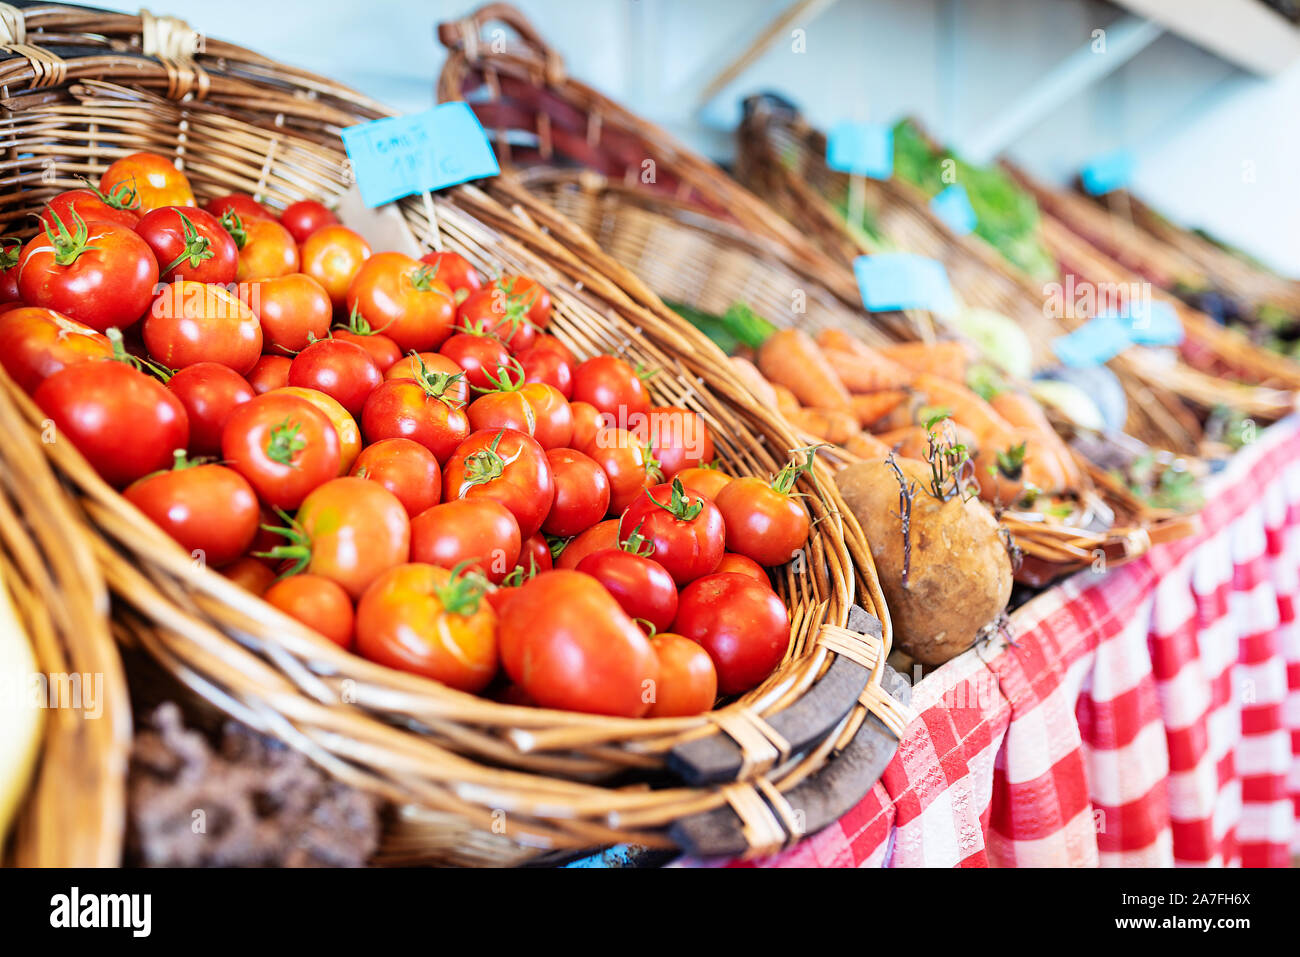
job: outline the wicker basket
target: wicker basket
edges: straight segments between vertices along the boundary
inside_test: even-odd
[[[65,540],[93,557],[112,591],[115,627],[199,696],[264,734],[279,738],[346,782],[381,793],[404,809],[387,841],[387,860],[517,863],[549,850],[627,841],[716,853],[767,852],[841,813],[871,782],[842,764],[865,727],[901,729],[909,714],[883,688],[890,625],[865,539],[821,467],[806,477],[801,488],[816,522],[805,563],[785,569],[777,586],[791,610],[792,638],[784,664],[757,689],[714,713],[682,719],[630,720],[502,705],[367,662],[343,651],[206,568],[202,568],[101,480],[67,443],[38,444],[39,410],[7,380],[0,407],[27,420],[1,451],[8,474],[19,474],[21,456],[48,455],[76,512]],[[339,85],[210,38],[199,38],[180,21],[45,4],[4,12],[13,42],[0,68],[6,99],[3,217],[17,234],[48,197],[102,171],[111,160],[141,148],[174,156],[201,197],[239,189],[276,208],[303,197],[333,203],[348,186],[348,169],[338,135],[339,127],[386,114],[383,107]],[[407,222],[418,239],[462,252],[479,268],[532,274],[554,294],[553,331],[582,356],[613,350],[660,371],[648,384],[656,400],[697,409],[711,426],[722,463],[735,473],[770,474],[798,442],[776,418],[753,402],[713,344],[653,299],[639,303],[575,252],[592,241],[516,186],[494,181],[484,188],[460,187],[435,197],[436,225],[418,199],[401,204]],[[818,773],[821,789],[838,800],[800,814]]]

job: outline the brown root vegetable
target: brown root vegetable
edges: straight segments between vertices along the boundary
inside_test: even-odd
[[[797,397],[802,405],[817,408],[846,408],[851,398],[816,343],[807,333],[797,329],[781,329],[771,335],[758,350],[758,368],[773,384],[785,386]]]
[[[923,664],[939,664],[970,648],[982,632],[1004,610],[1013,586],[1011,562],[993,514],[979,500],[954,497],[945,502],[929,494],[930,467],[922,461],[876,459],[845,467],[836,474],[836,484],[865,531],[894,626],[897,645]],[[910,493],[900,502],[900,474]]]

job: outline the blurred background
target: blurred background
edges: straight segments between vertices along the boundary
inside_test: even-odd
[[[1182,224],[1205,229],[1290,276],[1300,277],[1300,4],[1284,0],[832,0],[519,0],[518,5],[565,58],[570,72],[721,162],[729,161],[742,97],[761,90],[781,93],[823,129],[845,119],[890,122],[908,114],[973,159],[1003,151],[1045,179],[1065,183],[1091,160],[1120,149],[1132,156],[1132,191]],[[338,79],[398,109],[413,111],[430,107],[443,55],[435,25],[476,8],[472,0],[384,0],[363,4],[342,0],[226,0],[161,0],[152,12],[182,17],[196,29]],[[710,84],[775,22],[771,43],[732,80],[705,97]],[[98,0],[104,7],[136,11],[140,2]]]

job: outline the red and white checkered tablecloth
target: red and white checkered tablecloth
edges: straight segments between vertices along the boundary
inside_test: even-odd
[[[755,862],[760,866],[1286,866],[1300,850],[1300,580],[1300,421],[1293,417],[1266,431],[1210,483],[1199,535],[1153,549],[1144,559],[1103,574],[1083,572],[1029,602],[1012,616],[1017,647],[990,643],[949,662],[915,685],[913,703],[920,716],[909,728],[894,759],[872,791],[840,821],[778,856]]]

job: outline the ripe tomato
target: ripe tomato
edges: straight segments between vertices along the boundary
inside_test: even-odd
[[[112,343],[108,338],[92,329],[52,310],[22,306],[0,314],[0,363],[19,386],[29,394],[47,377],[69,365],[90,359],[107,359],[113,355]]]
[[[304,570],[336,582],[355,599],[383,572],[408,561],[410,554],[410,523],[404,507],[394,494],[379,484],[359,477],[346,476],[328,480],[314,489],[303,500],[294,520],[282,532],[289,542],[271,550],[267,557],[295,562],[289,574]]]
[[[18,265],[23,244],[19,239],[0,239],[0,304],[12,308],[22,306],[21,294],[18,288]]]
[[[775,566],[789,561],[806,545],[810,530],[810,520],[806,510],[792,492],[798,477],[812,467],[814,451],[809,450],[806,463],[793,461],[782,469],[770,483],[754,477],[735,478],[720,491],[715,502],[724,519],[728,546],[733,551],[744,555],[765,566]]]
[[[105,222],[87,223],[75,214],[72,223],[58,221],[30,240],[22,252],[18,268],[18,284],[23,300],[30,305],[51,308],[102,333],[114,325],[122,330],[138,321],[150,306],[158,279],[158,264],[147,243],[129,227]]]
[[[631,433],[619,428],[599,428],[592,440],[583,447],[582,451],[596,462],[605,471],[610,487],[610,515],[621,515],[645,490],[658,484],[662,479],[655,462],[647,458],[646,451]]]
[[[348,311],[358,313],[370,326],[391,338],[405,352],[437,349],[452,333],[455,314],[453,291],[445,284],[433,277],[433,269],[401,253],[384,251],[368,258],[356,273],[348,289],[346,299]]]
[[[280,215],[280,222],[291,234],[296,242],[301,245],[310,236],[320,228],[340,223],[336,215],[327,208],[318,202],[311,200],[302,200],[289,205]]]
[[[649,622],[655,632],[665,630],[671,626],[676,616],[678,601],[677,588],[671,576],[663,566],[642,553],[622,548],[615,548],[593,552],[582,559],[576,566],[576,571],[588,574],[597,579],[615,599],[626,613],[633,618]],[[638,546],[634,539],[629,545],[632,550]]]
[[[652,636],[650,642],[660,664],[654,699],[647,717],[667,717],[688,716],[711,710],[717,697],[717,672],[709,655],[699,644],[679,634],[665,632]]]
[[[128,185],[122,184],[113,195],[103,194],[94,188],[75,189],[58,194],[49,201],[40,218],[41,225],[56,228],[56,219],[68,224],[76,223],[74,213],[87,222],[108,222],[132,228],[140,221],[139,201]]]
[[[567,399],[572,396],[573,384],[573,365],[556,349],[535,344],[515,357],[523,369],[525,381],[529,383],[543,383],[553,386]]]
[[[518,372],[513,376],[509,368],[503,368],[494,390],[487,392],[474,401],[467,410],[472,427],[477,430],[502,427],[515,429],[534,436],[545,449],[569,446],[573,432],[572,414],[568,403],[557,389],[542,383],[524,383],[522,370],[512,361]]]
[[[243,221],[258,219],[276,220],[273,212],[250,196],[242,193],[234,193],[211,199],[205,203],[203,209],[219,220],[228,213],[233,213]]]
[[[487,392],[470,403],[466,410],[472,429],[476,430],[500,428],[507,428],[533,436],[536,428],[536,418],[533,408],[522,393],[516,390],[502,389]]]
[[[303,399],[327,416],[339,440],[340,464],[338,475],[347,475],[362,449],[362,439],[360,429],[356,421],[342,406],[336,399],[316,389],[291,386],[286,386],[272,391],[278,394],[290,395]]]
[[[115,161],[102,174],[99,185],[100,192],[110,196],[123,195],[124,189],[134,191],[139,202],[139,210],[142,215],[157,208],[169,206],[193,207],[197,204],[188,178],[167,157],[145,152],[130,154]]]
[[[609,481],[603,469],[587,455],[569,448],[553,448],[546,453],[551,470],[555,489],[554,501],[542,527],[547,534],[562,537],[574,536],[598,523],[608,511],[610,492]]]
[[[286,386],[291,359],[285,356],[263,355],[246,377],[256,393],[261,394]]]
[[[432,252],[420,257],[420,261],[433,269],[434,277],[448,286],[460,301],[467,295],[481,289],[483,285],[482,279],[466,258],[456,252]]]
[[[260,358],[263,340],[260,323],[252,310],[234,295],[220,286],[180,280],[163,288],[143,324],[143,336],[146,347],[153,358],[171,368],[183,368],[201,362],[216,362],[228,366],[241,375],[249,373]]]
[[[635,531],[653,545],[652,556],[667,569],[680,587],[715,570],[724,553],[725,527],[721,513],[713,503],[699,496],[686,493],[679,480],[669,484],[662,484],[646,491],[626,509],[620,521],[620,540],[627,540]]]
[[[410,438],[430,450],[443,465],[470,434],[469,420],[454,393],[458,379],[449,373],[427,372],[414,379],[396,378],[384,382],[371,392],[364,405],[361,418],[362,428],[367,441],[374,442],[386,438]]]
[[[379,368],[367,351],[354,344],[334,339],[321,339],[309,345],[292,360],[288,380],[290,386],[316,389],[334,398],[353,416],[360,416],[369,394],[383,382],[383,376]]]
[[[275,572],[259,559],[251,556],[245,556],[219,570],[222,575],[254,595],[261,596],[272,586],[276,578]]]
[[[56,437],[69,439],[108,484],[120,488],[147,474],[167,468],[172,462],[174,450],[187,448],[189,433],[188,419],[182,404],[163,384],[122,362],[110,360],[90,360],[66,366],[45,379],[33,393],[34,402],[49,416],[57,430]]]
[[[504,604],[500,625],[501,659],[511,679],[542,707],[629,717],[645,715],[659,672],[658,661],[647,639],[609,593],[592,577],[573,571],[556,570],[542,573],[522,585]]]
[[[678,407],[662,407],[653,409],[634,422],[630,430],[643,444],[648,445],[665,478],[670,480],[686,468],[694,468],[711,461],[714,456],[714,446],[708,426],[702,417],[694,411]]]
[[[458,446],[444,469],[443,500],[485,498],[498,501],[509,509],[518,522],[522,539],[527,539],[538,532],[552,505],[554,496],[554,483],[545,452],[535,439],[521,432],[508,429],[475,431]]]
[[[628,427],[636,422],[633,416],[646,413],[650,410],[651,399],[644,383],[634,368],[623,359],[610,355],[599,355],[583,362],[574,369],[572,400],[589,403],[601,412],[614,416],[619,426]]]
[[[188,450],[194,455],[203,456],[220,455],[221,439],[226,421],[235,407],[252,399],[256,394],[251,386],[244,378],[227,366],[212,362],[200,362],[179,371],[167,381],[167,387],[179,400],[186,411],[190,427]]]
[[[494,284],[477,292],[472,293],[461,303],[457,313],[456,327],[463,332],[491,336],[500,340],[511,353],[527,350],[533,343],[537,334],[537,327],[529,320],[525,303],[516,297],[509,297],[498,285]]]
[[[598,430],[605,426],[603,414],[593,406],[585,402],[570,402],[570,408],[572,417],[574,421],[574,433],[571,440],[572,446],[577,449],[585,449],[592,443]]]
[[[715,501],[722,488],[732,481],[732,477],[715,468],[709,467],[692,467],[681,470],[675,477],[681,480],[685,488],[695,493]]]
[[[790,638],[790,623],[785,605],[773,591],[745,575],[726,573],[706,576],[688,585],[679,595],[679,609],[673,630],[703,646],[717,669],[719,691],[725,695],[738,694],[753,688],[765,679],[783,660]]]
[[[236,278],[241,282],[290,275],[299,271],[299,249],[288,230],[273,220],[265,219],[240,220],[236,219],[233,233],[234,241],[239,247]]]
[[[256,495],[245,479],[233,470],[221,465],[192,463],[178,450],[171,470],[152,474],[135,481],[122,494],[194,557],[215,568],[232,562],[248,550],[258,530],[259,510]]]
[[[491,379],[499,379],[502,370],[509,366],[510,355],[505,346],[497,339],[489,335],[463,333],[452,336],[443,343],[439,352],[463,370],[470,386],[477,389],[487,389],[492,387]]]
[[[465,499],[445,502],[425,510],[411,520],[411,559],[451,569],[466,562],[494,583],[500,583],[518,563],[522,546],[518,523],[508,509],[498,502],[487,499]]]
[[[300,267],[302,272],[317,280],[329,295],[335,309],[341,310],[345,308],[348,289],[361,266],[371,255],[370,247],[359,234],[341,225],[331,224],[315,230],[302,243],[300,249]]]
[[[441,494],[441,471],[437,460],[429,450],[415,442],[405,438],[390,438],[374,443],[361,451],[352,467],[350,474],[377,482],[389,490],[401,501],[409,516],[413,517],[439,503]]]
[[[160,281],[167,282],[185,279],[203,283],[229,284],[235,278],[239,252],[234,239],[217,218],[204,210],[176,207],[162,207],[145,214],[133,228],[148,244],[160,266]]]
[[[335,327],[333,333],[334,338],[353,343],[365,349],[375,361],[381,371],[385,373],[402,359],[402,351],[391,338],[374,330],[366,320],[357,312],[353,312],[346,323]],[[328,303],[327,295],[324,300]]]
[[[323,339],[329,335],[332,312],[332,305],[328,295],[318,282],[302,273],[291,274],[238,284],[236,291],[239,297],[259,317],[264,337],[264,349],[273,354],[295,354],[306,348],[313,339]]]
[[[525,573],[521,578],[530,577],[543,571],[551,570],[554,566],[554,562],[551,552],[549,543],[544,535],[538,533],[523,542],[518,566],[516,570]]]
[[[765,570],[758,563],[747,557],[738,553],[726,552],[713,574],[732,573],[747,575],[767,587],[771,588],[771,582]]]
[[[492,283],[492,287],[500,292],[507,307],[522,307],[529,322],[539,331],[549,323],[552,305],[549,292],[543,287],[530,278],[512,275],[503,275]]]
[[[269,587],[262,596],[268,603],[289,615],[343,648],[350,649],[353,643],[355,615],[352,601],[345,590],[335,582],[322,576],[304,573],[292,576],[277,582]]]
[[[311,491],[339,474],[340,447],[338,434],[326,415],[306,400],[295,395],[269,392],[237,406],[228,418],[222,439],[223,459],[247,479],[256,491],[260,500],[269,506],[284,509],[296,509]]]
[[[421,352],[402,357],[385,371],[385,379],[418,379],[427,373],[447,375],[445,396],[458,404],[467,405],[470,399],[471,390],[469,382],[460,366],[449,358],[439,353]]]
[[[554,559],[554,567],[561,569],[574,570],[583,558],[594,552],[610,548],[617,548],[619,544],[619,519],[608,519],[597,524],[580,533],[565,544]]]
[[[465,692],[479,692],[490,683],[498,670],[497,615],[485,597],[486,583],[476,573],[455,573],[429,564],[411,563],[396,567],[381,576],[362,598],[357,608],[357,652],[366,658],[392,668],[423,675]]]
[[[532,349],[552,351],[564,359],[570,367],[576,367],[577,360],[572,351],[564,342],[553,335],[546,333],[539,333],[534,342]]]

